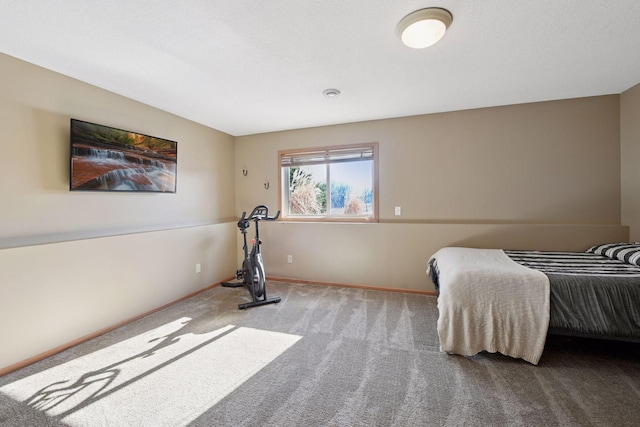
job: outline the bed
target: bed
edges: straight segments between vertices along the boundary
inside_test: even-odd
[[[640,243],[610,243],[594,246],[583,252],[552,252],[462,248],[449,247],[441,249],[429,260],[427,272],[434,284],[438,295],[438,332],[442,352],[466,355],[473,355],[482,351],[497,352],[538,364],[548,333],[634,341],[640,342]]]

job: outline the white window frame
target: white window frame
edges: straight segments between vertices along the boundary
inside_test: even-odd
[[[378,222],[378,142],[336,146],[304,148],[291,150],[282,150],[278,152],[279,184],[279,205],[282,212],[282,221],[334,222],[356,222],[361,223]],[[331,214],[331,200],[329,164],[344,162],[354,162],[361,160],[372,160],[372,196],[371,213],[364,215],[343,215]],[[326,190],[327,214],[317,215],[289,215],[288,198],[289,192],[288,188],[289,184],[288,173],[285,180],[283,169],[296,166],[317,165],[327,164]]]

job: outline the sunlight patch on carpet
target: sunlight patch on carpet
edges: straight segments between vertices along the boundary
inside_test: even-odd
[[[230,393],[297,342],[300,336],[231,325],[206,333],[189,332],[191,319],[185,317],[129,339],[17,381],[0,388],[1,392],[70,426],[93,425],[172,425],[187,425]]]

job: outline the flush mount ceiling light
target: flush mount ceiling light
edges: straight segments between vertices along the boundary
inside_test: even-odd
[[[338,89],[330,88],[331,89],[326,89],[323,91],[323,95],[328,98],[337,98],[340,94],[341,93]]]
[[[434,44],[443,37],[447,28],[451,25],[453,18],[450,12],[441,8],[427,8],[413,12],[402,19],[397,26],[397,34],[405,45],[411,48],[419,49],[428,47]]]

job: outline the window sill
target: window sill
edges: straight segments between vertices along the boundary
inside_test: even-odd
[[[281,217],[279,221],[286,222],[302,222],[325,223],[375,223],[379,222],[378,218],[370,217],[356,217],[352,218],[344,217],[325,217],[321,216],[315,217],[294,217],[290,216],[288,217]]]

